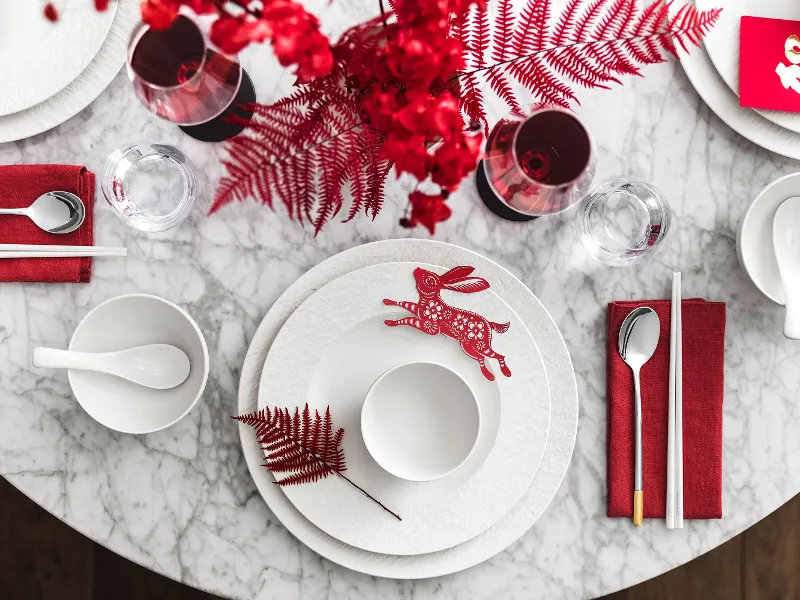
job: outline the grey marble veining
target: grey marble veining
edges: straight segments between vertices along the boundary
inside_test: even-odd
[[[556,498],[537,524],[513,546],[484,564],[453,576],[414,582],[375,579],[335,566],[300,544],[275,520],[254,488],[243,459],[234,421],[238,376],[250,338],[270,305],[301,273],[335,253],[367,241],[427,233],[403,230],[397,223],[405,208],[406,182],[389,182],[386,207],[374,222],[362,217],[350,224],[331,223],[317,238],[276,212],[249,202],[206,216],[216,181],[221,174],[220,148],[196,142],[149,114],[134,98],[124,73],[85,111],[50,132],[0,148],[0,163],[83,163],[99,174],[106,154],[121,144],[136,140],[159,140],[179,146],[198,168],[202,196],[192,217],[176,230],[149,236],[124,227],[99,195],[96,207],[96,244],[128,246],[128,259],[96,259],[92,282],[87,285],[2,284],[0,296],[0,472],[27,495],[78,530],[124,556],[185,583],[236,599],[381,598],[591,598],[653,577],[715,547],[769,513],[800,491],[800,346],[782,337],[782,310],[760,294],[737,266],[734,234],[745,207],[765,184],[798,168],[796,163],[751,145],[716,118],[694,92],[679,66],[671,63],[646,69],[647,79],[628,79],[623,88],[581,94],[581,114],[598,144],[598,178],[618,174],[642,175],[663,191],[674,210],[673,229],[653,261],[626,269],[613,269],[591,260],[576,240],[572,213],[519,225],[499,221],[482,206],[469,180],[450,201],[455,214],[434,236],[483,253],[509,268],[533,289],[560,326],[575,364],[581,404],[578,435],[571,467]],[[609,300],[668,297],[671,271],[682,270],[684,294],[728,302],[724,435],[724,519],[690,523],[681,531],[669,531],[657,520],[635,530],[629,521],[605,519],[605,307]],[[136,437],[112,433],[90,419],[72,399],[65,372],[32,369],[29,354],[38,345],[65,347],[77,323],[93,306],[110,297],[136,291],[156,294],[177,302],[195,317],[207,338],[211,360],[209,385],[201,403],[180,423],[160,433]],[[248,52],[244,61],[264,102],[285,92],[291,81],[266,51]],[[365,3],[355,0],[312,3],[329,32],[364,18]]]

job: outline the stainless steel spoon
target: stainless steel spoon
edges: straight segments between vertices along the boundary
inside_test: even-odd
[[[52,191],[39,196],[28,208],[0,209],[0,215],[12,215],[27,216],[41,229],[50,233],[63,234],[75,231],[83,222],[85,218],[85,208],[81,199],[74,194],[62,191]]]
[[[190,374],[190,361],[186,354],[175,346],[164,344],[152,344],[115,352],[96,353],[80,352],[46,348],[34,348],[32,362],[35,367],[46,368],[61,368],[94,371],[116,376],[146,387],[162,390],[173,388],[183,383]]]
[[[626,318],[622,324],[620,331],[618,345],[619,352],[623,360],[632,370],[634,379],[635,397],[635,471],[633,521],[636,526],[641,525],[643,518],[642,454],[642,418],[640,376],[640,369],[652,356],[658,344],[660,333],[660,321],[654,310],[648,307],[641,307],[633,310]]]

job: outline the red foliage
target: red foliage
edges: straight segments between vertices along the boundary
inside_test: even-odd
[[[218,14],[218,19],[212,24],[210,40],[226,53],[236,54],[252,42],[260,43],[268,39],[272,42],[274,52],[283,66],[297,64],[297,76],[300,81],[309,81],[329,74],[333,66],[333,58],[328,40],[319,30],[319,21],[298,3],[291,0],[273,0],[263,3],[261,8],[252,8],[250,0],[141,0],[142,20],[154,29],[168,29],[177,17],[181,6],[187,6],[197,14]],[[94,0],[98,4],[109,0]]]
[[[564,11],[551,24],[551,0],[528,0],[517,16],[510,0],[497,0],[497,20],[490,24],[486,4],[469,0],[390,0],[391,12],[348,29],[332,49],[334,65],[329,76],[301,82],[291,96],[270,106],[258,106],[250,129],[229,143],[228,175],[219,184],[212,211],[236,199],[254,197],[273,208],[275,197],[284,203],[291,218],[312,222],[316,233],[343,208],[347,196],[353,199],[346,221],[363,211],[374,218],[382,206],[384,182],[389,169],[438,184],[442,191],[428,196],[416,189],[410,197],[411,214],[400,223],[406,226],[424,225],[431,231],[451,213],[444,199],[474,167],[480,152],[481,138],[473,132],[478,123],[488,132],[484,83],[514,111],[524,104],[571,107],[578,103],[573,84],[588,88],[606,88],[621,81],[621,75],[641,75],[639,66],[666,61],[665,54],[676,54],[673,39],[682,46],[696,44],[718,18],[721,10],[699,11],[687,4],[670,20],[667,2],[659,0],[640,10],[636,0],[570,0]],[[513,89],[513,81],[525,87],[531,97],[522,99]]]
[[[44,14],[45,18],[52,22],[56,22],[59,17],[57,10],[52,3],[47,3],[44,8]]]
[[[345,429],[339,428],[334,431],[330,408],[326,409],[324,418],[315,410],[313,419],[307,403],[302,412],[296,407],[293,414],[286,408],[273,410],[268,407],[246,415],[233,417],[237,421],[254,428],[256,436],[266,454],[264,466],[274,473],[290,473],[274,483],[281,486],[316,482],[334,473],[348,482],[399,520],[399,516],[386,507],[345,476],[346,466],[345,457],[341,445]]]

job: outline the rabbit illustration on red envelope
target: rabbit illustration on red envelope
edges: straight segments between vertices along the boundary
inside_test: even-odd
[[[415,317],[407,317],[396,320],[386,320],[385,324],[391,327],[405,325],[413,327],[430,335],[442,334],[459,342],[465,353],[479,363],[482,373],[488,380],[493,381],[495,377],[485,364],[486,357],[497,359],[503,376],[510,377],[512,373],[506,364],[504,356],[494,351],[491,346],[492,331],[502,334],[508,330],[510,323],[501,324],[490,321],[476,313],[448,305],[441,298],[441,289],[464,293],[473,293],[485,290],[490,287],[488,282],[482,278],[470,276],[475,268],[467,266],[458,266],[441,275],[417,267],[414,272],[419,299],[416,303],[383,299],[384,304],[390,306],[398,306],[412,313]]]

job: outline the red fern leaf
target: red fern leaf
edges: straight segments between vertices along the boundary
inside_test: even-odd
[[[529,0],[522,12],[511,40],[511,56],[519,57],[536,52],[544,48],[548,23],[550,14],[550,0]],[[502,40],[495,37],[495,43],[505,44],[508,40]]]
[[[344,453],[341,447],[344,431],[341,427],[334,432],[330,408],[326,409],[324,420],[316,410],[312,420],[307,403],[302,412],[297,407],[292,414],[288,408],[272,410],[268,407],[246,415],[232,417],[237,421],[253,428],[258,441],[267,453],[264,466],[274,473],[290,473],[273,483],[282,486],[315,482],[335,474],[346,481],[399,520],[400,516],[389,509],[344,475],[346,468]]]
[[[480,85],[475,75],[468,73],[460,77],[459,81],[460,85],[459,95],[459,102],[462,109],[472,121],[483,124],[486,129],[488,129],[488,123],[484,106],[483,95],[480,89]]]
[[[606,0],[594,0],[584,12],[576,23],[570,38],[571,42],[582,42],[587,40],[591,29],[597,21],[605,4]]]
[[[504,100],[511,109],[517,111],[521,110],[520,106],[504,73],[498,69],[491,69],[486,72],[486,79],[492,89],[500,98]]]
[[[497,62],[502,62],[508,58],[507,54],[508,52],[507,41],[511,39],[512,35],[514,22],[512,8],[512,0],[499,0],[498,15],[495,24],[493,42],[492,59]]]
[[[485,64],[485,54],[488,49],[490,40],[488,15],[485,7],[480,7],[476,5],[471,12],[467,27],[469,45],[467,58],[469,67],[482,68]]]
[[[579,12],[578,10],[582,0],[569,0],[568,5],[561,14],[557,22],[555,29],[551,38],[551,44],[558,47],[563,45],[569,41],[568,32],[575,27]]]

